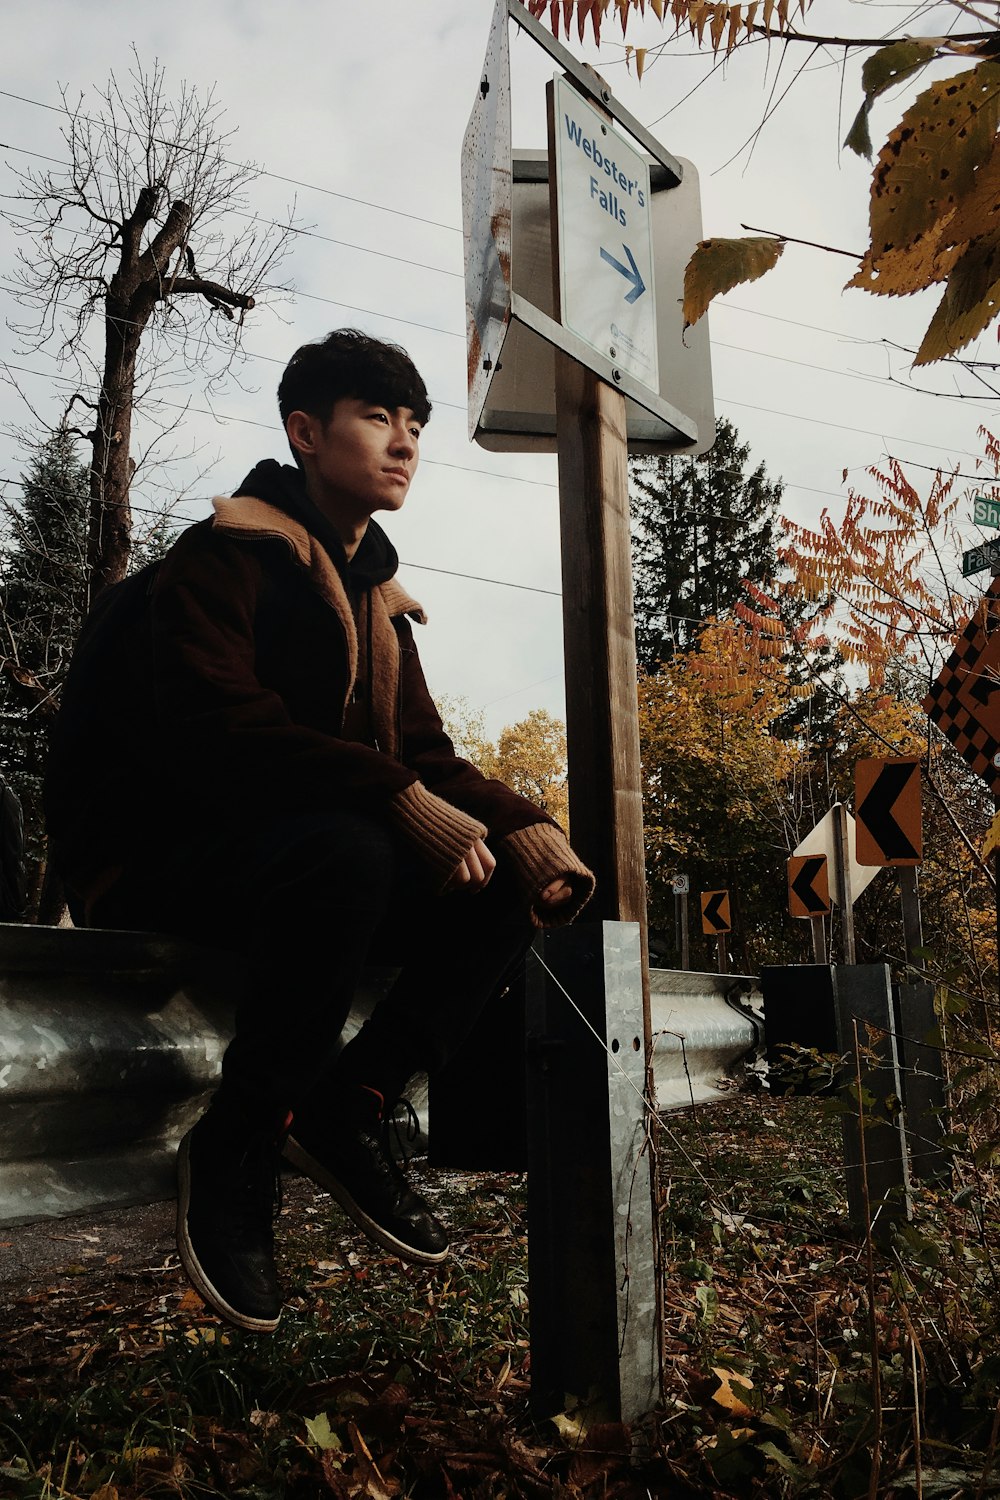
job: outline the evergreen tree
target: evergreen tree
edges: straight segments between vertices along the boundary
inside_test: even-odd
[[[726,614],[742,595],[744,578],[769,587],[777,572],[775,530],[782,483],[769,481],[763,463],[748,473],[749,445],[740,443],[736,428],[725,418],[718,421],[715,447],[696,459],[673,455],[630,460],[636,641],[639,664],[653,672],[659,663],[692,646],[704,618]]]
[[[41,788],[49,730],[87,601],[87,532],[90,479],[89,466],[78,459],[73,436],[61,427],[36,447],[21,483],[21,500],[4,502],[5,535],[0,560],[0,774],[21,801],[24,813],[29,901],[37,906],[44,867],[44,833],[41,804]]]

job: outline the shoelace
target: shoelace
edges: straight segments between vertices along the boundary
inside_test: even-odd
[[[387,1155],[392,1156],[391,1144],[389,1134],[391,1129],[400,1155],[405,1165],[414,1153],[414,1149],[407,1149],[417,1141],[420,1131],[420,1124],[417,1112],[408,1098],[400,1096],[384,1114],[382,1125],[383,1141]],[[402,1129],[399,1114],[404,1110],[404,1119]]]

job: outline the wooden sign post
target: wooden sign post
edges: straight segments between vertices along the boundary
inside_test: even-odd
[[[621,391],[558,348],[555,353],[570,820],[574,847],[598,875],[597,895],[582,922],[542,935],[538,951],[546,970],[528,1003],[529,1280],[532,1316],[532,1405],[547,1415],[574,1401],[583,1421],[633,1420],[654,1407],[660,1392],[659,1344],[660,1296],[649,1130],[652,1090],[642,799],[632,598],[625,399]],[[552,251],[555,316],[562,318],[556,125],[552,100],[563,83],[548,85]],[[594,140],[608,133],[595,109],[577,96],[561,109],[587,111]],[[630,149],[615,136],[613,149],[622,157]]]
[[[645,881],[641,777],[636,690],[637,672],[633,620],[624,397],[563,353],[557,352],[557,408],[570,822],[575,847],[601,876],[596,900],[602,917],[645,924]]]
[[[632,605],[627,463],[630,434],[647,451],[705,450],[715,436],[710,381],[689,380],[678,292],[689,249],[679,214],[681,194],[697,203],[696,174],[666,152],[591,70],[585,68],[515,0],[496,0],[487,53],[462,151],[470,434],[490,446],[551,448],[554,421],[559,466],[570,808],[573,844],[597,875],[597,896],[580,922],[540,933],[527,977],[526,1054],[532,1405],[539,1416],[574,1408],[578,1421],[634,1421],[655,1406],[659,1396],[660,1326],[651,1126],[653,1115],[641,783]],[[515,268],[545,260],[542,204],[533,197],[533,255],[517,256],[509,100],[509,18],[535,38],[561,70],[548,89],[551,298]],[[526,369],[534,383],[553,372],[535,405],[520,404]],[[709,399],[681,412],[664,393],[663,379],[688,400],[702,393]]]

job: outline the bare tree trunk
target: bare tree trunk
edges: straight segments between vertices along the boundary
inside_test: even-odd
[[[91,503],[88,536],[88,557],[89,593],[91,601],[107,587],[125,576],[130,555],[132,520],[129,496],[132,471],[130,445],[136,361],[142,329],[128,327],[124,337],[121,329],[126,320],[114,309],[109,295],[106,325],[106,358],[93,436],[93,461],[90,478]]]

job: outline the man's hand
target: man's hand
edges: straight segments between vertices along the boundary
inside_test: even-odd
[[[539,894],[538,900],[541,906],[549,908],[561,905],[571,898],[573,894],[573,888],[569,882],[562,878],[558,878],[548,883]]]
[[[450,877],[444,889],[448,891],[463,890],[472,892],[482,890],[488,883],[496,867],[496,860],[482,839],[477,839]]]

